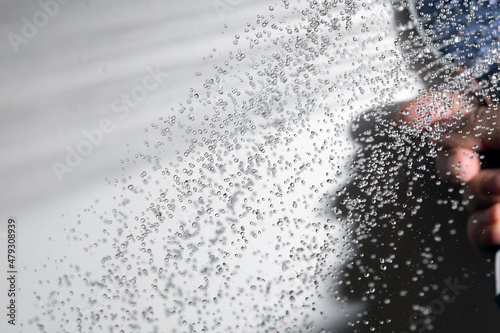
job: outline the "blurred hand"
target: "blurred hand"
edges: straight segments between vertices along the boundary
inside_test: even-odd
[[[469,201],[468,208],[471,214],[468,221],[468,235],[472,244],[482,252],[491,252],[500,246],[500,165],[487,169],[481,166],[480,154],[486,152],[491,156],[496,157],[500,160],[500,123],[498,123],[498,105],[493,105],[486,99],[474,94],[464,95],[437,92],[439,93],[429,93],[405,104],[398,112],[398,119],[402,124],[417,129],[428,131],[441,149],[436,160],[436,168],[441,178],[450,182],[466,184],[465,198]]]

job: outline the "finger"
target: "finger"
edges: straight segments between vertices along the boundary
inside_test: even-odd
[[[439,122],[448,121],[452,115],[466,113],[467,109],[472,105],[469,99],[453,93],[437,92],[430,92],[412,101],[408,102],[401,107],[397,115],[397,118],[400,123],[413,127],[413,128],[424,129],[429,126]]]
[[[442,179],[448,181],[456,183],[468,183],[477,176],[481,168],[480,160],[477,153],[469,149],[463,148],[452,148],[450,149],[439,152],[436,161],[436,166],[437,172]]]
[[[500,246],[500,202],[484,210],[478,211],[470,216],[467,227],[467,231],[469,239],[472,245],[482,252],[492,252]]]
[[[479,151],[489,149],[500,149],[500,127],[498,121],[498,105],[481,103],[472,107],[471,111],[464,116],[463,118],[447,124],[446,128],[436,141],[437,144],[447,148],[456,147],[461,147]]]
[[[500,203],[500,169],[483,169],[469,182],[465,193],[464,197],[469,200],[468,208],[472,211],[485,209],[495,204]]]

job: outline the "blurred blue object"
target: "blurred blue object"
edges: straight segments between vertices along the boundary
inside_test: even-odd
[[[418,0],[413,3],[423,25],[424,33],[430,40],[432,46],[442,55],[449,54],[458,65],[467,69],[472,69],[477,79],[488,82],[488,86],[496,84],[498,80],[497,74],[500,70],[498,49],[500,45],[500,7],[497,0],[478,1],[436,0]]]

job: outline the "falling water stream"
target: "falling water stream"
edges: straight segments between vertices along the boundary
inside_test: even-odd
[[[112,142],[120,151],[99,175],[105,182],[89,202],[78,202],[78,207],[60,214],[63,232],[49,238],[51,253],[37,269],[25,268],[24,276],[34,273],[33,285],[22,287],[31,293],[22,299],[37,303],[22,325],[26,331],[63,332],[458,332],[455,327],[474,327],[475,320],[488,329],[495,327],[494,304],[474,305],[474,299],[490,294],[491,266],[468,247],[464,234],[464,207],[460,195],[463,188],[443,183],[434,172],[435,145],[417,131],[398,125],[394,114],[398,104],[420,94],[436,77],[445,75],[449,59],[437,58],[418,32],[406,2],[340,0],[336,1],[286,1],[269,3],[236,33],[225,23],[220,24],[226,43],[207,47],[202,67],[192,70],[189,89],[178,91],[165,67],[145,62],[144,70],[128,81],[124,93],[108,100],[109,112],[70,144],[68,149],[50,161],[52,176],[68,183],[80,170],[68,164],[68,158],[80,159],[82,165],[97,153],[103,161],[106,155],[96,142],[124,124],[137,130]],[[220,0],[211,4],[219,18],[237,11],[242,1]],[[170,96],[154,106],[155,111],[134,119],[153,94]],[[463,83],[451,80],[448,90]]]

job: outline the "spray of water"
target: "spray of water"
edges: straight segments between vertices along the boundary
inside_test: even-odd
[[[443,280],[424,279],[445,266],[445,255],[435,250],[444,237],[453,238],[457,231],[453,220],[411,222],[436,191],[442,199],[433,205],[449,210],[464,211],[456,189],[442,183],[434,173],[433,164],[436,148],[421,131],[397,125],[391,105],[399,98],[398,93],[415,87],[415,80],[400,68],[412,68],[430,85],[449,90],[468,89],[471,77],[483,62],[460,76],[453,55],[438,56],[420,31],[425,28],[415,19],[380,21],[388,11],[394,19],[410,12],[412,3],[402,2],[391,6],[383,1],[284,1],[261,14],[238,35],[221,63],[212,60],[216,49],[204,60],[213,62],[212,73],[196,73],[200,86],[191,88],[184,100],[165,109],[165,115],[144,129],[144,149],[122,159],[122,177],[108,180],[114,208],[101,215],[93,205],[80,212],[76,226],[68,229],[68,238],[83,248],[79,262],[63,259],[57,264],[64,268],[56,289],[47,295],[37,295],[44,313],[32,321],[44,333],[53,327],[65,332],[237,332],[376,331],[431,329],[436,317],[428,300],[441,292]],[[455,274],[463,280],[469,276],[460,268]],[[132,172],[136,165],[144,166],[139,175]],[[452,44],[455,31],[442,42]],[[399,313],[392,312],[396,303]],[[359,110],[372,110],[361,115]]]

